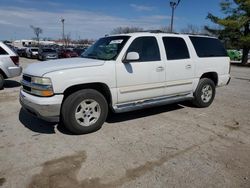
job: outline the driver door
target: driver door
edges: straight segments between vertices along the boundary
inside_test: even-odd
[[[165,63],[161,59],[157,38],[150,36],[141,37],[135,38],[129,47],[126,54],[130,52],[137,52],[139,55],[139,59],[135,61],[129,62],[117,62],[116,65],[118,96],[118,103],[123,103],[141,100],[164,96],[165,68]]]

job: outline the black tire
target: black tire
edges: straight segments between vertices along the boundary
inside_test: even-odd
[[[85,134],[89,133],[94,132],[100,129],[104,123],[107,117],[108,111],[108,106],[107,102],[105,98],[102,94],[95,90],[91,89],[83,89],[72,94],[66,98],[62,106],[61,114],[61,118],[62,122],[67,129],[71,132],[75,134]],[[76,116],[79,107],[81,111],[83,109],[81,105],[81,104],[87,102],[85,101],[90,101],[94,103],[93,101],[95,101],[98,105],[93,109],[90,107],[82,112],[78,112],[78,113],[82,115],[87,116],[88,113],[88,117],[84,117],[77,119]],[[95,119],[94,117],[94,123],[88,126],[84,125],[79,124],[81,123],[84,124],[85,122],[85,118],[89,118],[88,122],[90,122],[90,117],[93,113],[95,110],[98,115],[98,109],[99,111],[99,117]]]
[[[4,86],[4,81],[5,81],[3,76],[0,72],[0,90],[2,90]]]
[[[212,103],[214,99],[216,91],[215,86],[215,84],[211,79],[207,78],[201,78],[195,92],[194,93],[194,97],[193,104],[198,107],[200,108],[204,108],[210,106]],[[209,89],[210,90],[206,93],[205,91],[203,94],[203,88],[206,92],[205,87],[208,87]],[[207,93],[211,91],[213,93]]]

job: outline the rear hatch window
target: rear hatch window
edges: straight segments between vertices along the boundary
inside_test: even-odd
[[[0,45],[0,55],[8,55],[8,54]]]

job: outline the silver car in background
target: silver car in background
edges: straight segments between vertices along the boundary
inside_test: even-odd
[[[26,49],[26,57],[29,58],[37,58],[38,56],[38,52],[39,48],[35,47],[29,47],[27,48]]]
[[[58,59],[58,54],[56,50],[51,48],[40,48],[38,52],[38,59],[43,61],[48,60],[54,59]]]
[[[22,67],[19,66],[19,56],[12,50],[7,46],[4,43],[0,42],[0,90],[3,89],[5,79],[15,77],[21,75],[22,71]]]

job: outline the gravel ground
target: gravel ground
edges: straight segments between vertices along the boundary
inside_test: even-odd
[[[139,187],[145,188],[170,187],[216,187],[221,188],[250,187],[250,68],[232,66],[232,79],[229,86],[217,89],[217,93],[214,103],[209,108],[198,109],[184,103],[165,106],[128,113],[112,115],[98,132],[86,135],[76,136],[69,133],[60,125],[48,123],[31,116],[21,109],[18,99],[18,95],[20,87],[19,78],[8,80],[5,85],[5,89],[0,92],[0,187],[35,187],[39,188],[50,187],[80,188]],[[21,59],[21,63],[24,68],[34,60]]]

